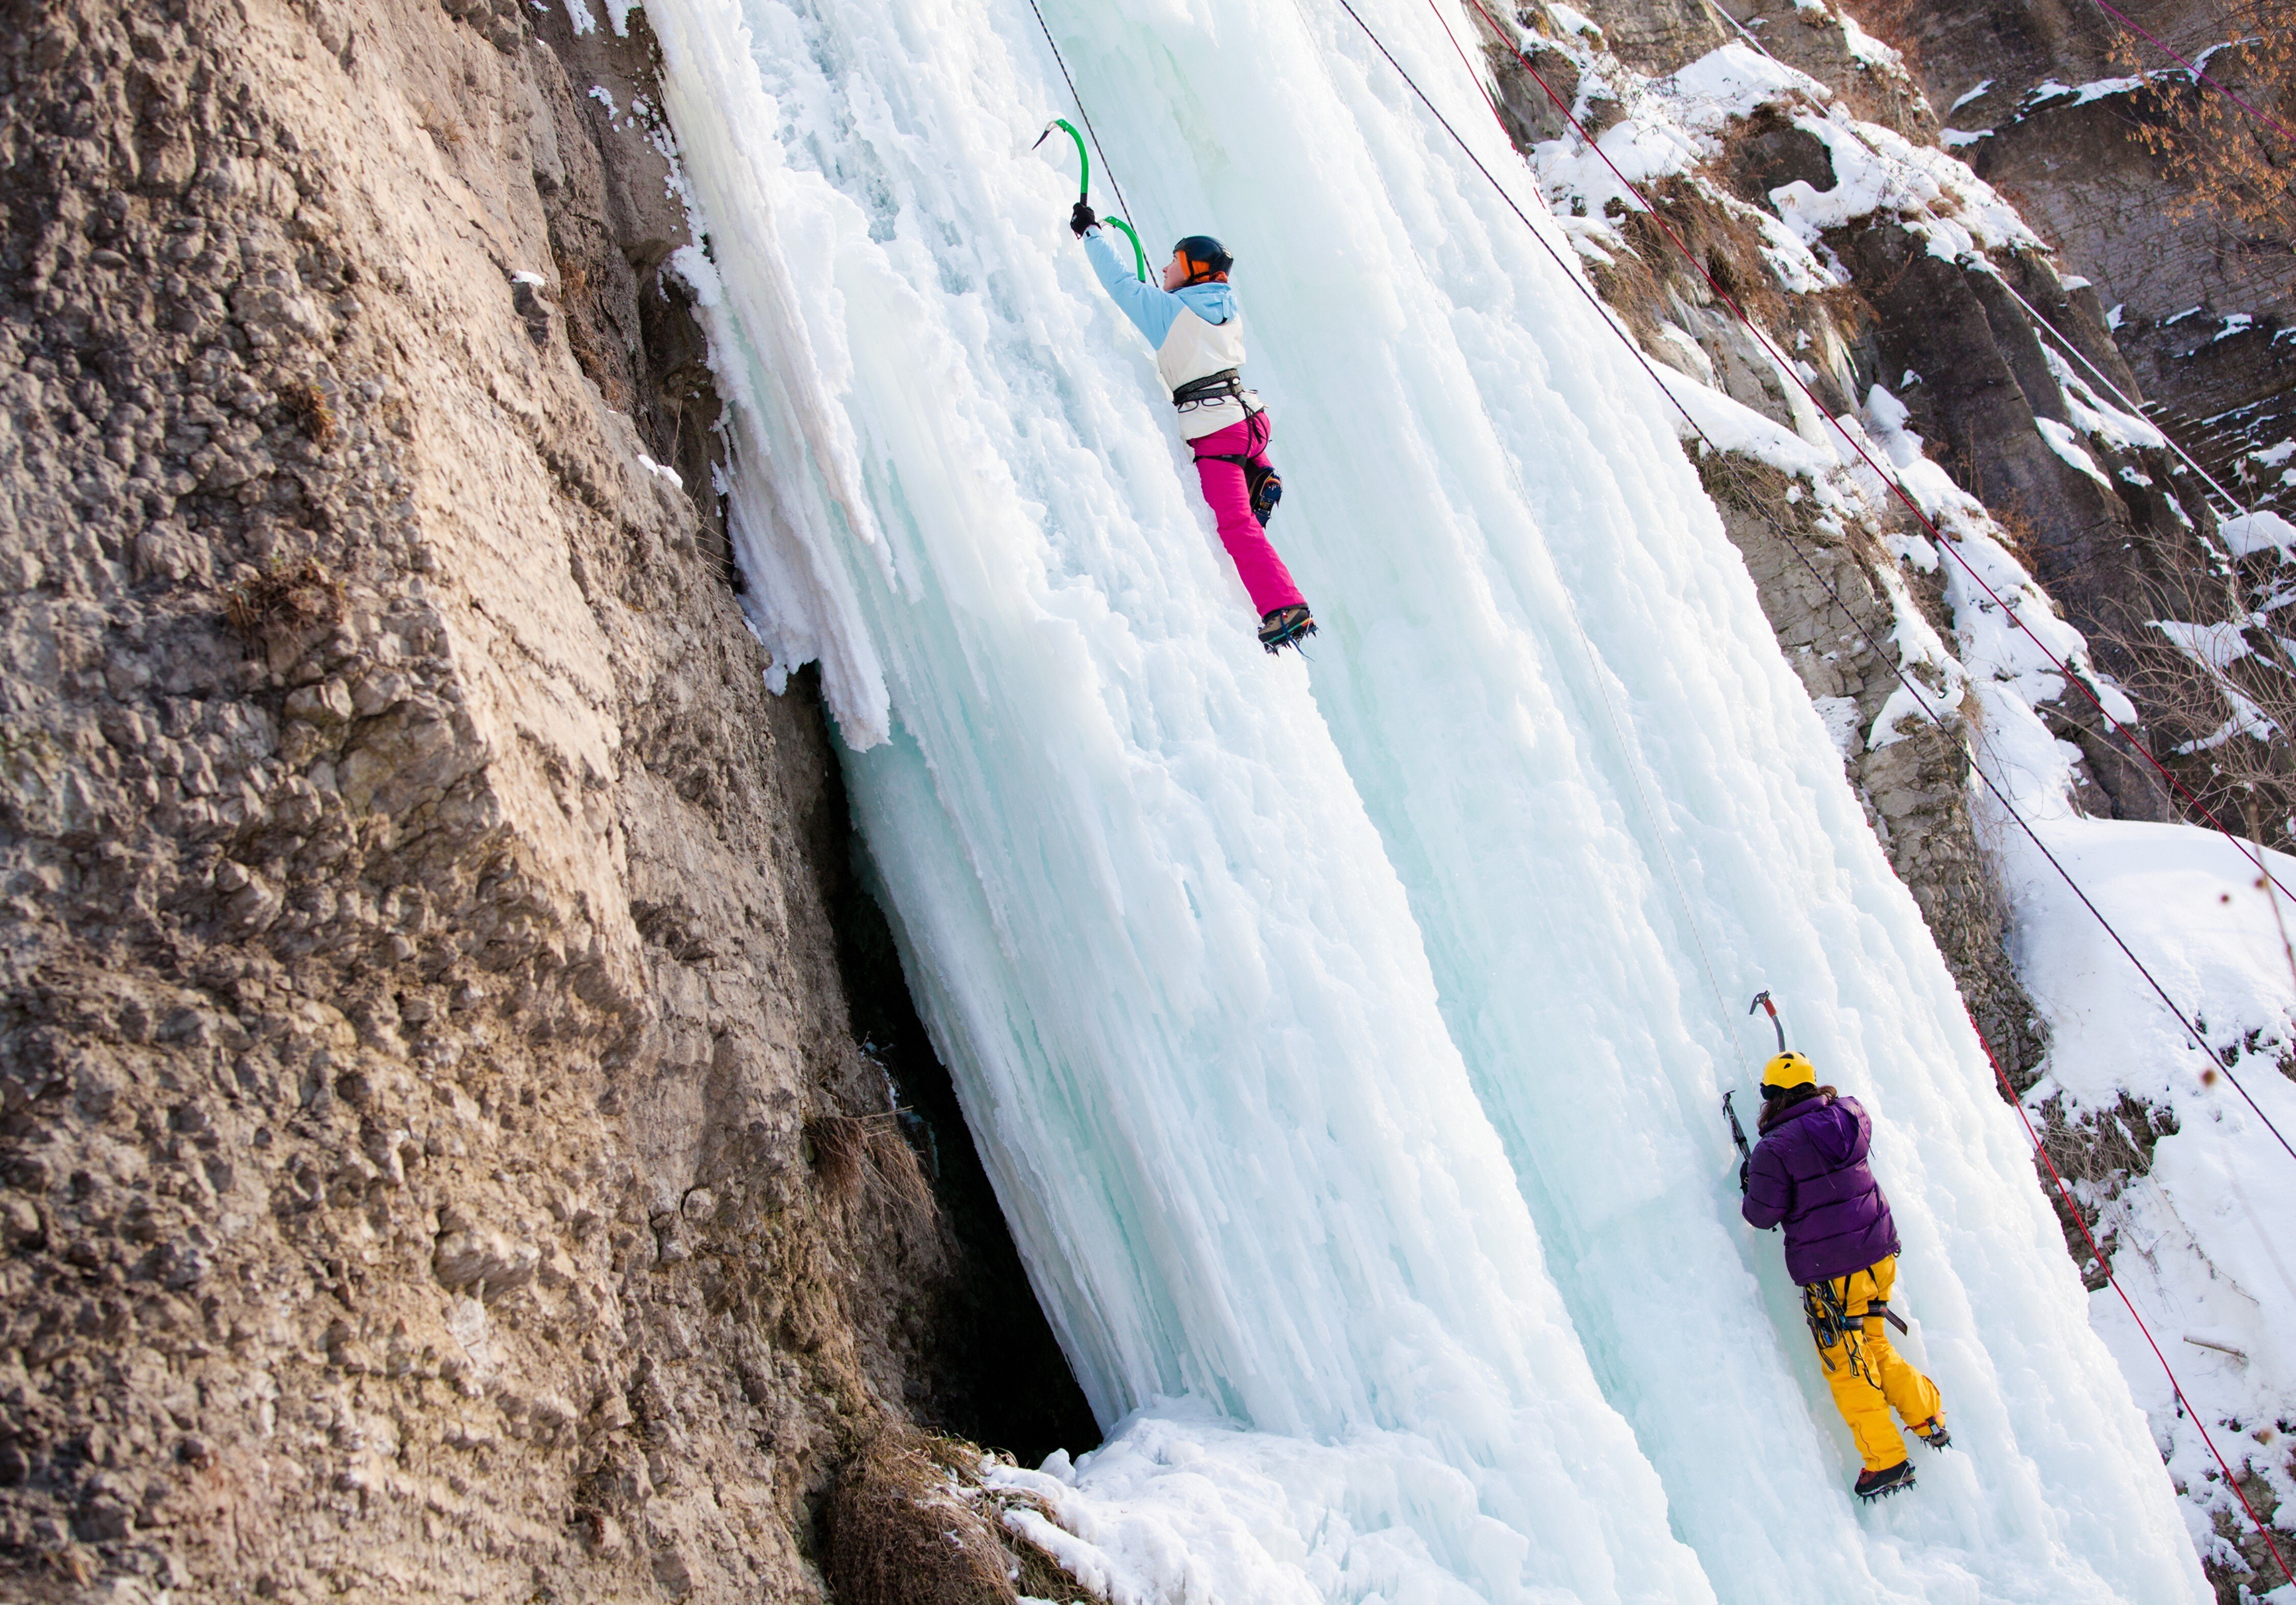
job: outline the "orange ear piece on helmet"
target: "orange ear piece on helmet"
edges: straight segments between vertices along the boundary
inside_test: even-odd
[[[1208,235],[1186,235],[1175,243],[1174,251],[1188,267],[1188,284],[1208,282],[1224,282],[1234,259],[1218,240]]]

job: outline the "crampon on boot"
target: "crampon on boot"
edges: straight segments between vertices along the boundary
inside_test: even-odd
[[[1893,1467],[1861,1472],[1856,1482],[1854,1491],[1860,1499],[1868,1502],[1915,1486],[1915,1472],[1910,1461],[1903,1461]]]
[[[1303,604],[1273,610],[1263,616],[1258,637],[1264,648],[1272,655],[1286,646],[1295,646],[1305,637],[1316,633],[1316,625],[1308,606]]]
[[[1951,1444],[1950,1436],[1940,1415],[1910,1429],[1933,1450],[1943,1451]]]

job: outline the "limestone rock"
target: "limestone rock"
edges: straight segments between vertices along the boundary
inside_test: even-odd
[[[797,1154],[808,1116],[885,1108],[885,1076],[854,1041],[830,902],[850,898],[844,807],[811,683],[775,698],[733,591],[716,505],[678,488],[709,484],[717,405],[669,253],[688,240],[652,124],[603,107],[659,103],[642,10],[626,38],[510,0],[65,0],[18,11],[0,47],[0,1595],[172,1598],[806,1599],[820,1591],[807,1552],[811,1505],[866,1430],[949,1397],[958,1246],[929,1202],[817,1199]]]

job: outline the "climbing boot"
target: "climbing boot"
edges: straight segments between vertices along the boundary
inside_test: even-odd
[[[1294,646],[1305,637],[1316,633],[1316,626],[1308,607],[1305,604],[1273,610],[1264,615],[1259,632],[1259,640],[1271,655],[1288,645]]]
[[[1909,1429],[1932,1449],[1941,1451],[1949,1446],[1951,1440],[1941,1414]]]
[[[1903,1461],[1895,1466],[1878,1470],[1863,1471],[1857,1478],[1854,1491],[1861,1500],[1870,1502],[1913,1486],[1915,1482],[1915,1472],[1910,1461]]]

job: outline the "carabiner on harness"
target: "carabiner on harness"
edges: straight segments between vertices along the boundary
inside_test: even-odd
[[[1842,1346],[1852,1374],[1863,1373],[1864,1312],[1854,1317],[1847,1310],[1846,1294],[1849,1278],[1841,1278],[1838,1292],[1835,1280],[1803,1285],[1803,1305],[1806,1320],[1824,1366],[1830,1372],[1834,1367],[1828,1352]]]

